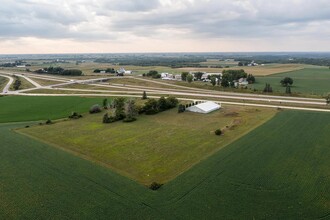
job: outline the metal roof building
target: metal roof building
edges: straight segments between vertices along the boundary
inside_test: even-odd
[[[188,111],[193,112],[206,114],[212,112],[221,108],[221,105],[220,105],[216,103],[211,101],[209,101],[196,105],[192,106],[186,109],[186,111]]]

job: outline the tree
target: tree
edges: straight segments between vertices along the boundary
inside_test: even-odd
[[[197,80],[201,80],[201,79],[204,74],[203,72],[197,72],[193,74],[195,75],[193,76],[195,76]]]
[[[182,113],[185,112],[185,105],[180,104],[178,107],[178,113]]]
[[[272,90],[272,86],[271,88],[270,84],[266,83],[265,87],[263,91],[263,92],[268,93],[272,93],[273,91]]]
[[[223,78],[221,82],[221,86],[227,88],[225,87],[229,87],[229,81],[225,78]]]
[[[187,77],[188,84],[189,82],[190,84],[193,80],[193,77],[190,73]]]
[[[238,66],[243,66],[244,65],[241,61],[240,63],[239,61]]]
[[[149,115],[155,114],[159,112],[158,106],[158,102],[154,99],[147,99],[149,100],[145,103],[144,110],[148,116]]]
[[[293,79],[289,77],[285,77],[284,79],[280,81],[281,85],[284,87],[291,86],[293,83]]]
[[[125,104],[125,98],[121,97],[119,97],[114,99],[115,113],[115,119],[117,120],[121,120],[125,118],[125,114],[124,110]]]
[[[135,101],[132,99],[131,99],[127,101],[125,105],[125,111],[126,119],[125,117],[124,122],[131,122],[136,120],[136,116],[138,113],[137,114],[137,109],[135,105]]]
[[[223,132],[219,129],[218,128],[215,132],[215,136],[216,135],[220,136],[222,133]]]
[[[182,80],[183,81],[187,81],[187,76],[190,74],[187,72],[182,72],[181,76]]]
[[[93,105],[90,109],[89,111],[91,115],[92,114],[101,112],[101,107],[97,104],[95,105]]]
[[[159,111],[164,111],[168,109],[167,105],[167,101],[166,101],[165,97],[162,96],[158,101],[158,107]]]
[[[216,84],[216,78],[217,77],[213,76],[211,78],[211,83],[214,87]]]
[[[247,80],[249,83],[250,84],[256,83],[255,82],[255,78],[252,74],[248,74],[247,79]]]
[[[144,100],[148,98],[147,97],[146,91],[143,91],[142,99]]]
[[[166,99],[167,107],[168,109],[175,108],[179,102],[178,99],[172,96],[171,96]]]
[[[288,84],[286,87],[286,94],[291,94],[291,88]]]
[[[105,99],[103,99],[103,108],[106,109],[107,109],[108,105],[108,101],[105,97]]]

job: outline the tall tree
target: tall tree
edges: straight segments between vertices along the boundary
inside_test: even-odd
[[[142,99],[144,100],[148,98],[147,97],[146,91],[143,91]]]
[[[211,77],[211,82],[212,86],[215,86],[216,84],[216,77],[214,76]]]
[[[189,82],[190,84],[193,80],[193,75],[189,74],[187,77],[188,84]]]
[[[286,77],[280,81],[281,85],[284,87],[291,86],[293,83],[293,79],[289,77]]]

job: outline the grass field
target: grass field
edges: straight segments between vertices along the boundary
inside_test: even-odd
[[[10,130],[16,127],[24,127],[24,124],[0,125],[1,145],[0,164],[0,219],[36,219],[45,218],[68,219],[214,219],[328,219],[330,215],[330,159],[329,132],[330,126],[330,115],[326,113],[284,111],[269,121],[235,142],[224,148],[164,186],[156,193],[112,172],[111,170],[13,132]]]
[[[222,72],[223,70],[232,69],[244,69],[248,74],[252,74],[255,76],[265,76],[280,73],[286,72],[299,70],[304,68],[307,65],[295,64],[266,64],[268,65],[260,66],[254,66],[248,67],[244,66],[240,67],[220,68],[182,68],[179,70],[184,71],[196,71],[209,72],[213,72],[217,73],[218,72]]]
[[[0,89],[1,93],[2,91],[8,82],[10,80],[4,77],[1,77],[0,75]]]
[[[285,88],[281,86],[280,81],[285,77],[291,77],[294,81],[291,91],[297,93],[312,95],[323,95],[326,93],[330,92],[330,71],[328,67],[309,67],[304,69],[285,73],[277,74],[271,76],[263,77],[256,77],[256,83],[251,87],[261,90],[264,88],[266,83],[270,83],[274,91],[285,92]]]
[[[272,117],[276,112],[275,110],[225,106],[223,110],[206,115],[191,113],[178,114],[176,109],[151,116],[140,116],[138,121],[129,124],[120,122],[112,124],[101,124],[103,114],[89,115],[80,120],[67,121],[48,126],[37,126],[19,131],[19,132],[39,139],[76,153],[110,167],[120,173],[147,185],[156,182],[164,183],[174,178],[195,164],[233,141]],[[224,136],[220,137],[213,135],[216,128],[225,129],[228,126]]]
[[[43,79],[31,77],[32,80],[43,86],[44,86],[54,85],[59,84],[64,82],[51,80],[45,79]]]
[[[67,117],[74,111],[81,112],[88,112],[89,108],[94,104],[102,104],[102,98],[93,98],[71,97],[32,97],[10,96],[6,96],[4,97],[0,97],[0,123],[7,122],[33,121],[38,120],[56,119],[61,118]]]
[[[27,89],[36,87],[24,78],[22,77],[18,77],[18,78],[21,82],[21,84],[19,88],[19,90]],[[10,90],[14,91],[12,90],[14,90],[13,85],[16,79],[15,77],[14,80],[14,81],[10,88]]]

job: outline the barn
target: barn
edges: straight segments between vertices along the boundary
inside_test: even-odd
[[[189,107],[185,110],[188,111],[193,112],[206,114],[217,110],[221,108],[221,104],[217,104],[217,103],[210,101],[208,101],[206,102]]]

